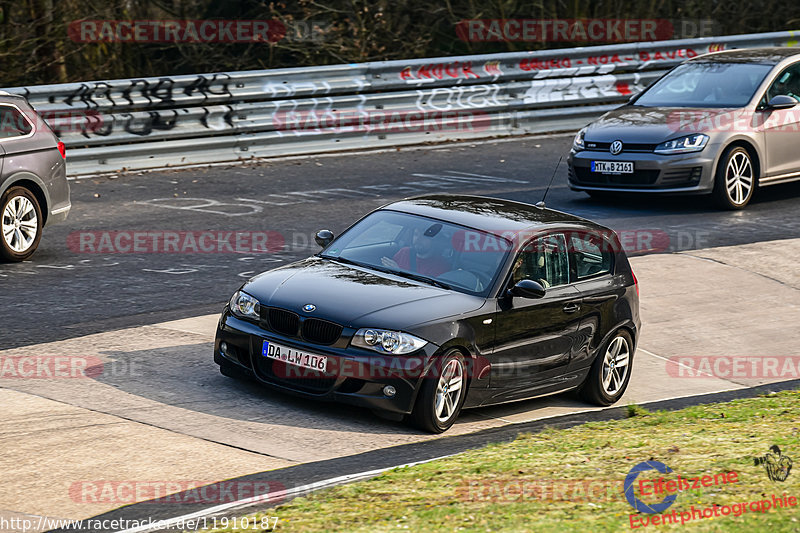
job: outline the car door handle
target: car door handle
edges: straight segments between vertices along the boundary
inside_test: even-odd
[[[563,311],[566,313],[572,313],[576,312],[580,310],[580,304],[576,303],[568,303],[563,307]]]

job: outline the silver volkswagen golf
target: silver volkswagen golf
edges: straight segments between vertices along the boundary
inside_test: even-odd
[[[764,48],[716,52],[691,59],[677,66],[621,107],[605,114],[579,131],[574,140],[569,159],[569,184],[572,189],[598,196],[624,192],[672,194],[710,194],[719,206],[729,209],[743,209],[759,187],[800,179],[800,50],[790,48]]]
[[[38,247],[44,226],[65,220],[71,207],[68,183],[66,179],[65,148],[48,125],[23,97],[0,91],[0,233],[0,260],[11,261],[22,261],[30,257]]]

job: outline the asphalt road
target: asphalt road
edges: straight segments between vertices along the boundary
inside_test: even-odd
[[[66,224],[48,227],[35,258],[22,264],[0,264],[0,306],[4,311],[0,336],[0,350],[103,331],[216,312],[239,285],[251,275],[316,252],[312,237],[317,229],[327,228],[339,233],[358,217],[389,201],[426,193],[456,193],[494,196],[534,203],[540,200],[560,157],[568,152],[571,136],[554,136],[498,142],[266,162],[255,166],[217,167],[72,181],[73,209]],[[658,237],[635,248],[634,253],[652,253],[800,237],[800,183],[767,188],[744,212],[719,212],[703,198],[633,198],[610,202],[597,201],[566,188],[566,164],[561,163],[547,197],[547,206],[590,218],[616,229]],[[117,253],[129,240],[116,247],[113,239],[121,232],[133,238],[132,232],[203,232],[210,230],[224,232],[271,231],[268,246],[283,245],[269,253],[231,253],[232,246],[219,245],[223,253],[195,253],[182,235],[178,252],[174,247],[165,252],[164,245],[149,253]],[[223,232],[220,243],[230,238]]]

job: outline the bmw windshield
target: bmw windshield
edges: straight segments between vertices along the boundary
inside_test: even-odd
[[[509,241],[482,231],[466,228],[435,219],[388,210],[380,210],[369,215],[357,223],[332,243],[321,253],[321,257],[362,266],[425,282],[429,284],[477,295],[486,296],[511,246]]]
[[[752,99],[757,89],[773,67],[770,65],[733,62],[688,62],[677,67],[655,83],[633,102],[634,106],[655,107],[699,107],[722,108],[740,108],[746,106]]]

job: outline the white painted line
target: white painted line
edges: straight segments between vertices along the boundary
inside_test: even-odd
[[[382,473],[393,469],[413,466],[451,457],[457,454],[451,454],[426,460],[380,469],[345,475],[316,482],[286,490],[276,491],[215,506],[203,510],[137,527],[119,531],[116,533],[138,533],[168,528],[188,521],[246,505],[257,503],[269,503],[275,501],[280,501],[290,496],[297,496],[305,493],[346,483],[374,477]]]

